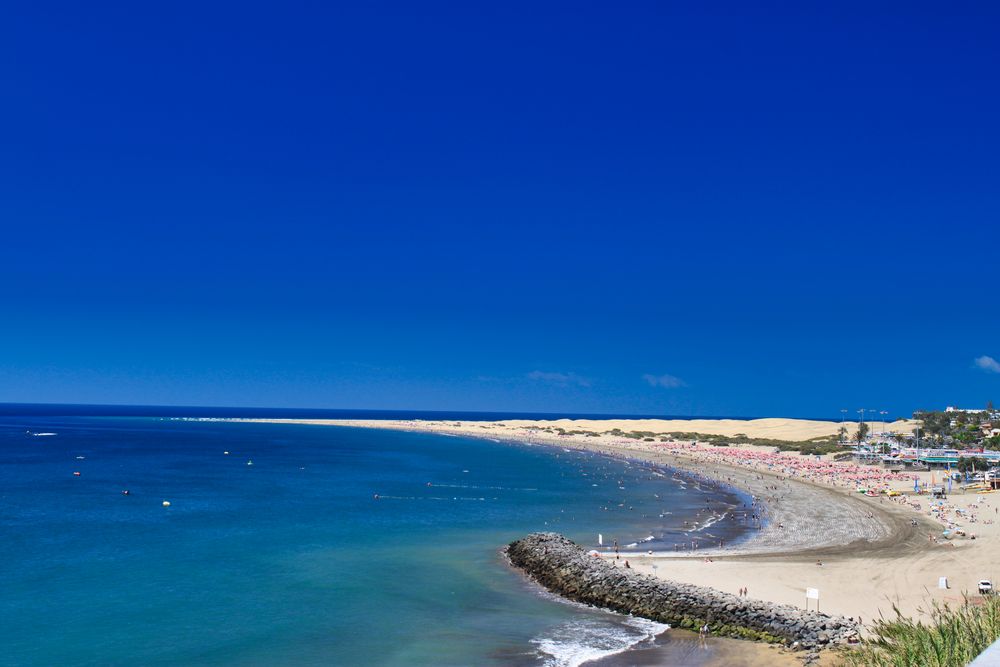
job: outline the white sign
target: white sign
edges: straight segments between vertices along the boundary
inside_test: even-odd
[[[809,599],[819,600],[819,593],[818,589],[812,588],[806,588],[806,598]]]

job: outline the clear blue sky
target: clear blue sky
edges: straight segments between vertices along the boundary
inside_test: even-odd
[[[999,401],[1000,353],[1000,310],[996,305],[1000,195],[1000,7],[994,3],[661,3],[199,3],[13,3],[5,5],[0,41],[3,70],[0,167],[0,401],[811,416],[839,416],[839,408],[885,408],[902,415],[916,408]]]

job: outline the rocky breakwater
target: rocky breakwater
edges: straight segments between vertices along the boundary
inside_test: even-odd
[[[709,588],[673,582],[638,573],[588,552],[570,540],[556,533],[534,533],[510,544],[505,550],[512,564],[522,569],[547,589],[575,601],[694,630],[707,624],[712,634],[781,643],[804,649],[811,649],[848,642],[858,637],[858,625],[849,619],[741,597]]]

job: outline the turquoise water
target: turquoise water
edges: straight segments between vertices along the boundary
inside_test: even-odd
[[[625,545],[653,535],[657,549],[672,539],[691,540],[680,522],[737,504],[739,499],[619,461],[555,449],[425,434],[332,427],[133,418],[4,418],[0,424],[0,619],[0,665],[572,665],[620,650],[663,631],[663,627],[569,604],[544,595],[504,563],[498,548],[532,530],[558,530],[585,544],[596,544],[598,532]],[[698,536],[708,540],[732,536],[722,522]]]

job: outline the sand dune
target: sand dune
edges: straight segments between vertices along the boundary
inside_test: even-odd
[[[616,429],[626,432],[645,431],[656,433],[694,433],[729,436],[744,435],[750,438],[768,438],[793,441],[803,441],[815,438],[833,436],[837,434],[842,423],[837,422],[784,418],[765,418],[749,420],[725,419],[680,419],[664,420],[660,419],[560,420],[507,420],[499,423],[510,428],[561,428],[567,431],[582,431],[603,433]],[[885,430],[908,434],[912,433],[919,423],[913,420],[900,420],[885,424]],[[848,433],[853,434],[858,428],[857,422],[846,422]],[[882,422],[875,422],[874,431],[882,431]]]
[[[439,431],[464,432],[480,436],[483,430],[493,430],[506,434],[521,434],[530,430],[546,429],[606,434],[616,429],[625,432],[639,431],[665,435],[673,433],[693,433],[734,437],[742,434],[750,438],[766,438],[790,441],[803,441],[837,435],[842,422],[781,418],[763,418],[750,420],[730,419],[607,419],[509,420],[493,422],[464,421],[283,419],[249,420],[277,423],[294,423]],[[884,423],[884,431],[910,435],[920,423],[912,419]],[[850,436],[858,429],[858,422],[844,422]],[[883,423],[875,421],[873,428],[875,432],[883,431]]]

